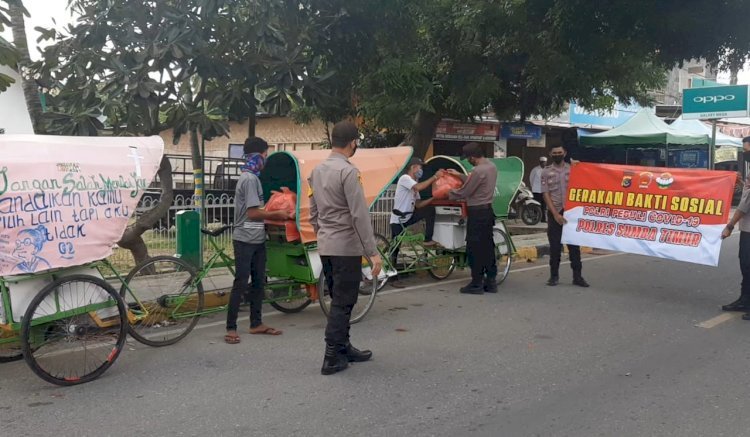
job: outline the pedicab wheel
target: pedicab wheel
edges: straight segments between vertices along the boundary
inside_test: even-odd
[[[57,385],[68,386],[85,383],[96,379],[112,365],[122,351],[127,333],[127,314],[125,304],[116,291],[103,279],[86,275],[72,275],[60,278],[45,287],[33,299],[25,313],[21,328],[21,344],[24,358],[33,372],[46,381]]]
[[[4,363],[8,363],[18,361],[23,359],[23,355],[20,346],[6,347],[0,344],[0,364]]]
[[[385,254],[387,254],[390,246],[389,240],[381,234],[375,234],[376,246],[381,257]],[[363,274],[360,284],[359,294],[362,295],[369,296],[373,291],[373,279],[368,279],[366,275]],[[383,289],[390,278],[386,275],[374,279],[378,281],[377,287],[374,290],[379,291]],[[385,269],[386,260],[383,260],[383,268]]]
[[[312,301],[304,291],[301,284],[296,284],[296,287],[287,286],[278,288],[272,287],[267,287],[266,294],[271,306],[280,312],[289,314],[298,313],[305,309]]]
[[[495,253],[498,272],[496,280],[498,284],[502,283],[507,277],[510,271],[512,260],[512,252],[510,239],[506,233],[499,229],[495,228],[493,231],[493,239],[495,243]]]
[[[452,274],[456,267],[457,263],[455,256],[450,252],[444,249],[438,249],[430,259],[430,267],[427,273],[436,280],[443,280],[447,278]]]
[[[153,347],[161,347],[177,343],[190,333],[197,323],[204,308],[205,298],[202,282],[196,280],[197,274],[192,265],[179,258],[168,256],[154,256],[137,265],[127,276],[120,290],[120,294],[127,306],[129,323],[128,332],[138,342]]]
[[[362,320],[372,307],[377,293],[377,283],[370,281],[367,283],[369,283],[372,288],[369,293],[363,295],[361,287],[357,301],[357,302],[352,310],[350,321],[351,325]],[[331,294],[325,276],[321,273],[319,281],[319,302],[322,310],[326,317],[330,316],[331,304]]]

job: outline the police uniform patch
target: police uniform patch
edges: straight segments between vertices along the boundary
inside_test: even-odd
[[[358,180],[361,186],[363,186],[363,182],[361,173],[358,173]]]

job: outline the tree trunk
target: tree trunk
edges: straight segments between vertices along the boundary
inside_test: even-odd
[[[434,137],[438,123],[440,122],[441,118],[438,114],[423,111],[419,111],[415,118],[412,130],[406,138],[405,143],[414,148],[413,157],[424,158]]]
[[[139,217],[133,225],[127,228],[120,240],[117,244],[121,247],[130,250],[136,264],[141,262],[148,258],[148,249],[142,237],[142,234],[153,227],[157,221],[166,215],[172,204],[173,197],[172,180],[172,169],[171,164],[168,158],[164,156],[161,161],[157,174],[160,180],[161,196],[156,206]]]
[[[736,85],[738,81],[738,68],[733,66],[730,70],[730,85]]]
[[[26,102],[27,109],[29,113],[34,131],[37,135],[42,133],[42,108],[39,94],[39,90],[34,78],[30,76],[29,69],[31,62],[26,33],[24,18],[24,10],[21,0],[15,2],[9,2],[9,12],[11,20],[11,24],[14,43],[19,53],[18,69],[21,77],[21,82]]]
[[[248,118],[248,138],[256,136],[257,114],[256,116],[257,110],[257,106],[253,105],[250,109],[250,112]]]

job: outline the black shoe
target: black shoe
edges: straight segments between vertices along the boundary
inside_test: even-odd
[[[483,285],[476,285],[476,284],[472,282],[460,289],[460,293],[464,294],[468,294],[479,295],[484,294],[484,290]]]
[[[584,278],[580,277],[573,279],[573,285],[575,285],[580,287],[587,288],[591,286],[588,284]]]
[[[325,351],[324,362],[321,371],[321,375],[331,375],[344,370],[348,367],[349,361],[343,349],[327,344]]]
[[[490,279],[488,278],[484,280],[483,289],[483,291],[487,293],[497,293],[497,288],[498,284],[495,278]]]
[[[558,285],[559,281],[559,277],[555,276],[551,276],[546,283],[547,286],[554,286]]]
[[[368,350],[361,351],[354,347],[349,343],[346,348],[345,353],[347,358],[349,362],[364,362],[370,360],[372,356],[372,351]]]
[[[742,299],[739,299],[731,303],[723,306],[721,310],[730,312],[737,311],[750,311],[750,304],[746,301]]]
[[[744,320],[750,320],[750,313],[747,313],[742,316],[743,321]]]

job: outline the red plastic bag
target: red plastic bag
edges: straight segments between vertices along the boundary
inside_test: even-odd
[[[451,190],[460,188],[463,184],[463,181],[458,177],[454,175],[448,173],[444,173],[442,177],[438,178],[433,184],[432,193],[434,199],[439,200],[448,198],[448,194]]]
[[[275,211],[287,211],[294,215],[296,211],[297,199],[297,195],[286,187],[281,187],[281,191],[272,191],[272,194],[265,206],[265,210],[270,212]],[[266,224],[285,227],[286,239],[290,242],[300,240],[300,234],[294,219],[284,221],[266,220]]]

